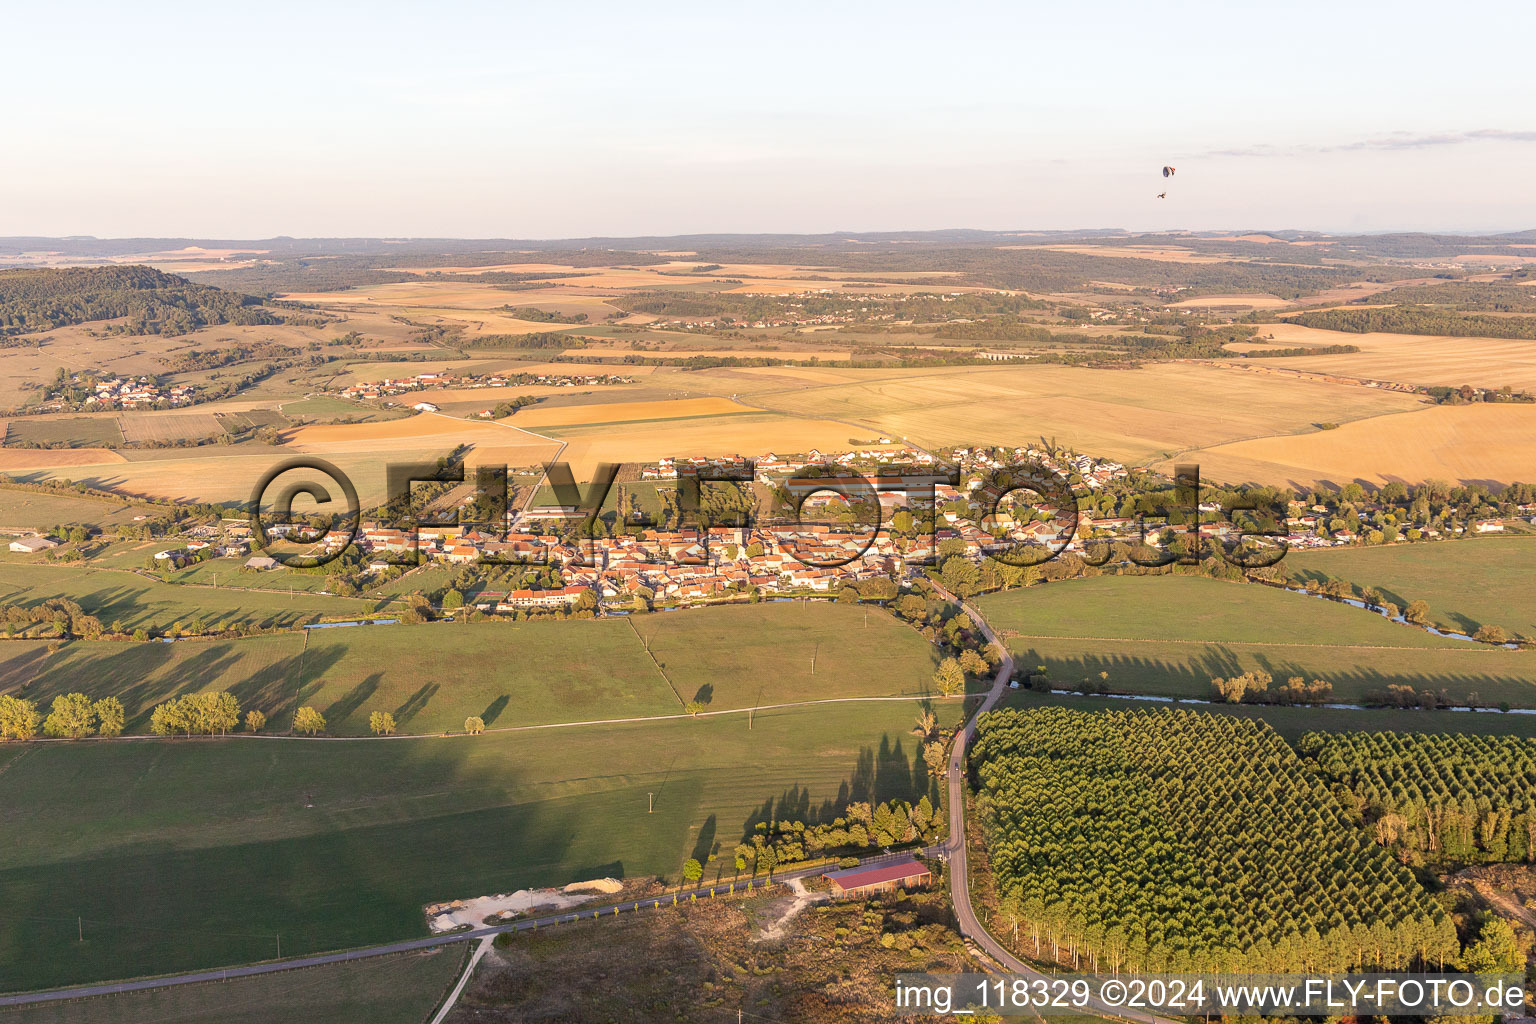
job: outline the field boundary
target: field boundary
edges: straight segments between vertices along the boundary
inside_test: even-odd
[[[56,743],[94,744],[120,742],[201,742],[233,740],[320,742],[364,742],[445,739],[471,739],[479,735],[558,729],[690,720],[731,715],[752,715],[763,711],[793,709],[833,704],[889,702],[921,702],[963,700],[977,694],[967,693],[950,695],[930,694],[825,698],[700,712],[696,715],[685,713],[488,728],[481,733],[456,732],[402,733],[380,736],[301,736],[267,733],[229,733],[218,736],[161,736],[149,734],[122,735],[117,737],[89,737],[81,739],[38,737],[23,742],[29,744]]]

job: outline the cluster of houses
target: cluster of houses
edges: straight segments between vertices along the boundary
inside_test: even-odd
[[[517,386],[580,387],[634,383],[634,378],[608,373],[531,373],[478,375],[437,372],[424,372],[406,377],[388,377],[376,382],[362,382],[350,385],[338,392],[339,396],[355,399],[374,399],[427,390],[446,388],[464,389],[501,388]]]
[[[1318,548],[1350,545],[1359,541],[1362,530],[1370,529],[1369,524],[1355,525],[1346,522],[1342,529],[1331,528],[1339,516],[1335,509],[1319,504],[1309,505],[1300,501],[1291,501],[1286,522],[1288,547],[1292,549]],[[1447,539],[1471,533],[1480,535],[1504,533],[1509,523],[1519,521],[1536,524],[1536,502],[1517,506],[1517,515],[1511,519],[1487,518],[1465,523],[1449,522],[1442,528],[1427,522],[1398,524],[1401,530],[1417,529],[1424,539],[1433,540]],[[1363,522],[1377,510],[1368,507],[1355,512],[1356,519]]]
[[[685,475],[755,481],[784,489],[802,510],[795,524],[662,529],[626,523],[631,528],[612,537],[563,540],[571,521],[583,517],[580,509],[541,505],[513,515],[507,533],[498,536],[472,528],[424,525],[411,532],[372,522],[362,524],[355,542],[373,559],[367,568],[374,573],[417,558],[455,564],[511,563],[560,567],[563,588],[478,594],[475,607],[499,613],[577,606],[588,593],[597,603],[618,608],[640,597],[668,602],[702,601],[748,590],[835,593],[846,585],[876,578],[901,579],[933,563],[940,545],[976,559],[1004,544],[1024,541],[1059,546],[1061,522],[1000,512],[980,527],[952,507],[963,499],[986,500],[987,483],[973,475],[956,488],[930,467],[940,460],[931,453],[891,447],[892,441],[881,437],[874,445],[840,453],[768,454],[754,461],[738,456],[661,460],[641,468],[642,479],[674,480]],[[884,523],[894,511],[938,509],[933,530],[902,540],[886,530],[874,531],[829,508],[846,493],[876,496]],[[1087,480],[1101,482],[1126,472],[1119,464],[1089,459],[1070,464]],[[994,451],[959,449],[946,454],[964,456],[965,471],[993,468]],[[1135,530],[1135,520],[1100,520],[1095,528]],[[320,543],[331,551],[350,542],[346,533],[328,534]],[[814,465],[823,476],[805,477],[794,475]],[[904,465],[899,472],[887,468],[895,455]]]
[[[129,376],[97,381],[91,388],[91,393],[80,400],[77,407],[91,409],[134,409],[180,407],[192,404],[195,400],[195,388],[190,385],[161,386],[150,376]],[[44,411],[63,410],[68,403],[62,398],[41,406]]]

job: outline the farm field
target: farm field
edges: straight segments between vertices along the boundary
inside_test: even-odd
[[[1284,366],[1423,385],[1458,387],[1464,384],[1495,388],[1508,385],[1518,390],[1536,390],[1536,348],[1529,341],[1490,338],[1338,332],[1284,322],[1260,327],[1260,335],[1274,334],[1276,347],[1314,347],[1349,343],[1362,350],[1357,353],[1292,357],[1284,360]]]
[[[1329,646],[1403,647],[1433,649],[1459,649],[1471,646],[1468,642],[1434,636],[1418,629],[1394,623],[1370,612],[1261,585],[1233,583],[1196,576],[1105,576],[989,594],[975,600],[994,628],[1009,634],[1067,638],[1107,637],[1133,640],[1313,644]]]
[[[1204,698],[1211,696],[1211,680],[1261,668],[1276,678],[1276,685],[1295,675],[1333,682],[1335,700],[1349,702],[1395,683],[1433,690],[1461,699],[1475,692],[1484,704],[1505,701],[1516,707],[1536,706],[1536,664],[1526,652],[1504,650],[1429,634],[1345,605],[1253,585],[1224,583],[1196,577],[1100,577],[981,597],[978,603],[994,627],[1000,630],[1022,668],[1046,665],[1054,687],[1069,687],[1107,672],[1109,688],[1122,692]]]
[[[676,876],[691,850],[729,849],[763,813],[806,814],[841,799],[914,799],[928,790],[910,732],[916,701],[764,711],[748,730],[744,715],[439,739],[346,742],[266,739],[59,744],[37,746],[0,776],[0,822],[9,840],[0,853],[0,962],[6,963],[5,988],[23,989],[266,959],[280,931],[285,956],[424,935],[423,903],[599,877]],[[75,916],[83,915],[96,941],[78,943]],[[955,722],[952,701],[936,708],[943,724]]]
[[[1462,406],[1436,406],[1367,420],[1344,423],[1337,429],[1296,436],[1274,436],[1226,443],[1188,453],[1188,458],[1199,463],[1207,480],[1234,483],[1255,482],[1306,488],[1318,482],[1339,485],[1358,480],[1379,484],[1393,480],[1418,483],[1431,479],[1509,483],[1531,477],[1530,453],[1536,450],[1536,406],[1521,404],[1478,404]]]
[[[0,449],[0,472],[9,471],[28,480],[67,479],[127,495],[195,502],[223,502],[241,506],[250,500],[252,489],[266,471],[293,456],[310,453],[256,445],[209,446],[193,449],[154,449],[135,451],[131,460],[101,449],[74,465],[55,458],[52,463],[34,456],[80,455],[82,450],[41,452]],[[370,452],[366,444],[353,451],[316,453],[349,475],[364,505],[381,503],[385,494],[387,465],[403,457],[431,461],[451,451],[452,443],[440,449],[379,443]],[[530,452],[554,451],[554,447],[480,450],[479,456],[496,462],[501,456],[528,457]],[[14,460],[20,465],[8,467],[8,458],[26,456]],[[302,511],[308,499],[300,499],[295,506]],[[372,424],[358,424],[354,429],[362,430]],[[476,463],[476,453],[470,453],[470,464]]]
[[[1530,583],[1536,570],[1536,538],[1479,537],[1456,541],[1290,553],[1283,564],[1296,579],[1331,577],[1379,589],[1385,598],[1402,608],[1414,600],[1428,601],[1432,619],[1437,626],[1473,634],[1480,625],[1493,624],[1517,632],[1536,632],[1536,588]]]
[[[301,667],[304,637],[289,633],[227,640],[190,639],[171,643],[137,643],[121,641],[76,641],[51,654],[34,646],[35,641],[11,641],[0,645],[0,682],[24,684],[17,694],[34,700],[45,715],[54,697],[67,692],[85,692],[94,699],[116,695],[125,707],[128,733],[149,732],[149,715],[155,705],[186,693],[226,689],[236,694],[244,708],[261,710],[270,717],[272,729],[286,729],[292,713],[300,670],[312,662],[306,657]]]
[[[619,425],[609,424],[547,428],[568,443],[560,454],[581,480],[599,462],[651,462],[661,456],[718,456],[739,454],[755,456],[770,452],[804,452],[814,448],[825,450],[845,450],[851,438],[867,432],[840,422],[771,413],[737,413],[726,416],[708,416]]]
[[[115,416],[73,416],[59,417],[11,418],[6,423],[4,442],[8,446],[47,445],[63,444],[75,448],[94,448],[120,444],[125,440]]]
[[[626,621],[620,619],[566,621],[447,623],[343,628],[311,631],[303,669],[302,703],[316,707],[325,716],[330,733],[367,736],[369,713],[377,709],[393,713],[402,733],[461,731],[467,716],[481,716],[489,728],[681,713],[682,705],[650,660]]]
[[[939,659],[936,650],[917,633],[881,609],[822,601],[816,602],[772,602],[628,617],[635,630],[644,640],[684,701],[704,698],[710,710],[751,707],[761,703],[876,695],[926,696],[935,692],[931,680]]]
[[[6,1024],[248,1024],[291,1024],[296,1021],[322,1021],[326,1024],[420,1024],[429,1017],[455,983],[464,966],[466,943],[414,953],[371,958],[242,979],[38,1005],[10,1010],[5,1015]]]
[[[200,617],[209,622],[235,623],[267,627],[289,625],[318,616],[333,617],[368,614],[383,605],[372,599],[267,592],[221,587],[188,587],[156,580],[131,571],[31,564],[7,561],[0,587],[0,602],[33,604],[54,597],[71,598],[109,627],[119,620],[125,629],[149,628],[164,629],[179,621],[189,621]],[[151,544],[144,549],[147,555],[161,549]]]
[[[215,436],[224,433],[224,426],[213,413],[204,412],[190,415],[179,415],[172,413],[149,413],[124,415],[120,419],[124,440],[131,442],[148,442],[171,443]]]
[[[39,530],[60,524],[113,525],[132,521],[134,516],[147,512],[144,506],[128,504],[108,499],[30,491],[12,488],[0,488],[0,526],[15,527]]]
[[[692,418],[715,417],[757,412],[751,408],[724,398],[694,398],[668,401],[630,402],[617,402],[549,407],[538,406],[520,411],[516,417],[518,425],[533,428],[579,426],[598,424],[629,424]]]
[[[1309,431],[1325,416],[1339,422],[1415,408],[1420,398],[1358,387],[1278,377],[1261,378],[1202,364],[1166,362],[1123,371],[1054,366],[976,367],[898,371],[797,368],[766,368],[763,374],[741,375],[780,382],[777,388],[741,389],[751,403],[790,414],[844,419],[868,429],[928,446],[975,442],[1023,444],[1058,435],[1079,449],[1134,464],[1225,441]]]
[[[296,707],[310,704],[324,715],[330,735],[368,736],[371,711],[391,712],[402,735],[461,731],[468,716],[479,716],[489,729],[682,714],[686,702],[699,699],[708,711],[741,710],[767,704],[867,696],[926,696],[937,660],[926,640],[885,614],[842,605],[785,603],[712,608],[629,619],[376,625],[234,639],[187,639],[168,644],[78,640],[49,655],[40,641],[13,641],[0,647],[0,686],[18,686],[45,711],[57,694],[79,689],[95,699],[114,694],[126,705],[129,733],[146,732],[152,706],[184,692],[230,689],[245,707],[265,712],[272,732],[287,731]]]
[[[433,413],[422,414],[375,423],[306,426],[296,429],[285,438],[287,445],[295,451],[326,456],[363,452],[434,451],[444,456],[461,444],[473,445],[476,455],[488,460],[502,460],[511,465],[530,465],[553,453],[558,443],[506,424],[469,421]]]

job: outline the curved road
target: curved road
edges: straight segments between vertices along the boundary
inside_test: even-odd
[[[948,767],[948,787],[950,836],[942,851],[947,860],[952,903],[961,934],[974,942],[1011,973],[1032,978],[1047,978],[1045,974],[1022,962],[990,935],[977,918],[973,909],[969,885],[965,820],[966,755],[969,743],[974,737],[980,716],[994,708],[1006,692],[1013,673],[1013,659],[978,609],[935,584],[937,590],[962,608],[1003,658],[994,681],[977,711],[956,735]],[[1093,1001],[1088,1007],[1096,1013],[1142,1024],[1181,1024],[1176,1021]]]

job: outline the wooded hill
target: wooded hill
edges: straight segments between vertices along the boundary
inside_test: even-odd
[[[0,271],[0,335],[21,335],[71,325],[127,317],[126,323],[112,326],[111,333],[181,335],[203,326],[219,324],[274,324],[282,321],[255,297],[202,285],[142,265],[59,269],[28,269]]]

